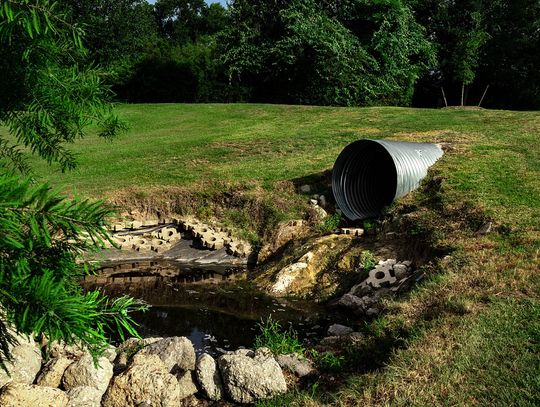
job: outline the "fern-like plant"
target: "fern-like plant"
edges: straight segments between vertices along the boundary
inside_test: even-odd
[[[52,192],[45,186],[32,186],[28,180],[22,180],[18,177],[2,175],[0,179],[0,301],[4,320],[15,326],[18,331],[25,334],[44,333],[50,342],[62,340],[68,344],[77,343],[88,348],[95,356],[106,348],[112,333],[135,335],[134,323],[128,312],[145,308],[143,303],[128,297],[109,299],[97,291],[83,293],[77,280],[89,271],[80,259],[83,252],[101,247],[108,238],[105,219],[111,214],[111,209],[101,202],[92,202],[85,200],[68,200]],[[4,361],[7,355],[0,352],[0,361]],[[4,329],[3,336],[8,332]]]
[[[58,163],[63,171],[73,168],[77,162],[66,145],[84,136],[88,124],[97,124],[103,137],[110,138],[123,128],[107,100],[111,92],[101,83],[99,70],[83,64],[85,52],[82,43],[84,33],[80,27],[70,21],[62,3],[45,0],[7,0],[0,3],[0,123],[9,133],[0,132],[0,366],[4,368],[14,341],[13,330],[28,335],[45,335],[50,342],[62,340],[68,344],[76,343],[85,347],[96,357],[104,350],[113,336],[137,335],[134,322],[129,315],[131,311],[146,309],[144,304],[129,297],[111,299],[96,291],[84,293],[77,280],[89,271],[82,261],[81,253],[101,247],[108,238],[105,219],[111,215],[111,209],[101,202],[65,198],[22,174],[29,169],[24,157],[30,152],[52,163]]]

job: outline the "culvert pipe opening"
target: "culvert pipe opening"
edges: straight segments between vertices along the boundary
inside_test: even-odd
[[[332,181],[332,189],[337,204],[345,216],[351,220],[359,220],[378,216],[385,207],[389,205],[396,199],[417,188],[421,181],[426,176],[428,168],[436,162],[443,154],[442,149],[437,144],[403,142],[365,139],[356,141],[345,147],[338,157],[333,168]]]

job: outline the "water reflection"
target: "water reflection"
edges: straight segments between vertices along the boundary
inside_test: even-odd
[[[335,316],[332,321],[324,308],[309,301],[294,301],[274,299],[255,289],[246,279],[247,271],[243,269],[223,269],[203,270],[176,264],[153,262],[141,264],[107,264],[98,275],[86,277],[83,283],[87,289],[100,289],[112,296],[118,296],[126,294],[142,299],[153,306],[148,312],[135,315],[134,319],[141,324],[141,331],[144,336],[185,336],[191,339],[198,353],[205,351],[215,355],[228,350],[252,346],[258,331],[257,323],[271,315],[273,319],[280,321],[284,327],[292,325],[302,338],[307,338],[320,335],[329,324],[335,322]]]

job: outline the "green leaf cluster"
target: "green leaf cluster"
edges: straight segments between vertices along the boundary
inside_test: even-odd
[[[101,248],[109,238],[105,220],[112,215],[112,209],[101,202],[65,198],[16,171],[28,171],[25,156],[29,153],[38,155],[50,163],[58,163],[62,170],[74,168],[77,159],[65,146],[85,136],[85,129],[91,124],[98,124],[102,138],[111,138],[123,128],[108,102],[110,91],[102,85],[101,72],[94,67],[81,64],[86,52],[82,44],[84,33],[80,27],[70,22],[68,13],[62,7],[62,3],[45,0],[17,0],[0,2],[0,45],[2,52],[0,63],[0,123],[8,128],[8,134],[0,136],[0,367],[6,368],[5,362],[10,358],[10,347],[15,341],[14,331],[28,335],[44,335],[49,343],[60,341],[85,347],[96,357],[104,350],[113,337],[138,336],[130,312],[146,309],[146,304],[128,297],[110,299],[98,291],[84,292],[77,281],[91,270],[83,262],[82,253]]]
[[[275,354],[287,354],[294,353],[301,356],[305,353],[305,348],[299,339],[296,331],[291,327],[288,329],[284,329],[280,323],[269,316],[266,320],[262,320],[258,325],[261,333],[256,337],[254,346],[255,348],[266,347],[271,350]]]
[[[385,1],[345,0],[334,2],[319,0],[296,0],[289,2],[248,1],[238,0],[231,3],[230,11],[233,24],[223,32],[223,60],[228,69],[231,82],[237,81],[252,88],[252,98],[288,103],[331,105],[410,104],[416,80],[435,62],[433,47],[425,37],[424,30],[415,20],[410,8],[403,1]]]
[[[144,304],[129,297],[110,299],[96,291],[83,293],[77,281],[91,270],[81,261],[83,253],[103,246],[109,237],[106,227],[106,219],[113,211],[101,202],[93,202],[86,200],[68,200],[52,191],[46,186],[33,186],[30,181],[14,176],[0,175],[0,302],[2,309],[3,319],[13,325],[19,332],[30,335],[37,333],[44,334],[49,341],[63,341],[68,344],[77,343],[88,348],[92,354],[97,355],[105,349],[111,337],[118,335],[122,338],[126,335],[137,336],[134,322],[129,315],[131,311],[145,309]],[[0,349],[0,362],[4,362],[8,355]]]
[[[62,12],[60,3],[47,0],[3,1],[0,10],[0,45],[2,52],[0,63],[0,123],[8,127],[10,137],[0,137],[0,164],[5,168],[26,169],[24,157],[28,151],[39,155],[51,163],[58,163],[63,170],[75,168],[76,159],[66,146],[84,136],[84,129],[91,123],[97,124],[100,129],[99,136],[109,138],[123,128],[123,124],[113,112],[111,105],[105,103],[112,95],[110,90],[102,84],[102,71],[84,63],[85,50],[82,45],[83,31],[78,25],[69,22],[67,12]]]

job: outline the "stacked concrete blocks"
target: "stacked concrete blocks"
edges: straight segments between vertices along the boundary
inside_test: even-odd
[[[157,219],[143,222],[135,221],[129,221],[123,224],[115,224],[112,229],[114,233],[112,239],[122,250],[147,251],[152,251],[157,253],[161,253],[171,249],[174,243],[182,239],[181,230],[190,233],[195,239],[199,239],[203,246],[211,250],[219,250],[225,248],[229,254],[239,257],[248,257],[252,251],[251,245],[247,242],[232,236],[230,229],[224,227],[207,225],[192,217],[186,217],[177,219],[167,219],[168,223],[162,226]]]
[[[211,226],[204,224],[197,220],[192,218],[181,219],[179,223],[183,226],[185,230],[189,232],[196,238],[200,239],[202,244],[206,247],[213,250],[218,250],[225,247],[228,253],[238,257],[246,257],[250,255],[252,249],[250,244],[238,238],[232,236],[230,229],[218,226]]]

